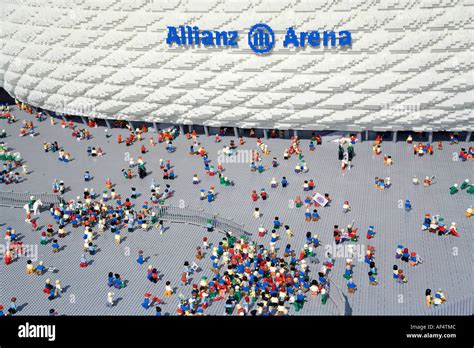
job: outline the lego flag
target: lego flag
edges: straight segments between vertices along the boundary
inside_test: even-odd
[[[321,206],[327,206],[325,205],[329,202],[328,201],[324,196],[319,193],[315,193],[313,196],[313,200]]]

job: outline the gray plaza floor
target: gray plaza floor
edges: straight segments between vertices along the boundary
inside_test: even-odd
[[[425,288],[443,289],[447,298],[446,306],[469,301],[474,292],[473,265],[474,218],[467,219],[464,212],[473,203],[473,196],[461,191],[454,195],[449,195],[449,187],[468,178],[474,180],[474,161],[453,161],[453,153],[470,144],[449,145],[445,142],[443,151],[435,150],[433,156],[413,157],[412,146],[402,142],[383,142],[381,152],[392,156],[394,164],[388,167],[383,165],[383,156],[374,156],[371,151],[372,142],[356,143],[352,170],[342,173],[337,155],[336,135],[323,137],[323,144],[313,152],[308,151],[309,140],[301,140],[301,146],[309,169],[308,173],[296,174],[292,171],[298,160],[293,156],[287,161],[283,161],[283,152],[290,144],[290,140],[272,139],[266,141],[271,152],[269,156],[263,156],[265,171],[261,174],[250,171],[249,163],[223,163],[225,173],[235,184],[232,188],[219,185],[217,176],[205,176],[201,157],[187,154],[192,142],[181,136],[173,143],[178,147],[175,153],[167,154],[164,143],[151,148],[148,141],[155,133],[145,134],[142,142],[150,152],[141,156],[140,141],[129,147],[116,142],[117,134],[128,135],[125,129],[109,129],[110,139],[105,137],[104,127],[89,129],[94,137],[87,141],[72,138],[70,129],[51,125],[49,119],[41,123],[34,121],[38,134],[34,137],[18,137],[22,119],[35,119],[26,113],[16,110],[17,123],[10,125],[0,119],[0,129],[6,128],[8,136],[5,140],[14,152],[20,152],[31,173],[19,185],[0,185],[0,190],[50,192],[53,179],[63,180],[68,188],[64,198],[75,199],[87,187],[100,194],[104,188],[106,179],[110,177],[118,193],[128,198],[133,185],[142,195],[135,201],[138,208],[149,196],[149,188],[152,177],[159,184],[169,183],[176,194],[167,203],[203,209],[243,224],[254,240],[269,246],[270,235],[261,238],[256,234],[260,224],[271,230],[273,218],[278,215],[284,225],[289,225],[295,234],[290,240],[282,230],[277,245],[281,253],[288,242],[297,252],[304,246],[306,231],[317,233],[323,245],[315,250],[320,260],[324,260],[325,251],[331,251],[337,257],[331,276],[332,283],[340,288],[346,301],[344,313],[356,315],[423,315],[437,312],[425,306]],[[145,310],[140,305],[146,291],[166,300],[162,312],[176,315],[179,292],[189,297],[191,286],[180,286],[180,276],[184,261],[194,261],[195,249],[207,235],[212,243],[218,243],[224,236],[217,232],[208,233],[204,228],[182,224],[169,224],[163,236],[155,229],[122,233],[126,238],[119,246],[115,246],[111,232],[106,231],[94,240],[100,249],[87,268],[80,268],[83,228],[74,229],[67,227],[68,236],[58,241],[66,248],[53,255],[50,244],[42,247],[39,243],[40,231],[33,232],[25,220],[24,210],[0,207],[0,227],[3,239],[7,225],[13,227],[26,245],[38,245],[38,260],[57,269],[40,276],[25,274],[26,258],[21,258],[7,266],[2,261],[0,267],[0,303],[7,307],[12,296],[16,297],[21,309],[18,315],[46,315],[51,307],[66,315],[154,315],[154,309]],[[359,289],[352,295],[348,295],[343,276],[346,256],[333,250],[333,225],[344,227],[353,221],[361,236],[355,248],[365,254],[367,244],[375,246],[379,286],[369,286],[366,263],[356,259],[353,278]],[[304,208],[295,208],[289,202],[299,194],[304,200],[303,181],[309,179],[315,180],[315,192],[330,193],[332,200],[330,206],[318,209],[322,219],[318,223],[304,221]],[[424,213],[439,214],[445,218],[447,225],[456,221],[460,237],[435,235],[421,230]],[[299,315],[338,315],[342,310],[332,301],[323,306],[319,298],[310,296]],[[143,181],[135,177],[131,182],[122,177],[121,168],[128,168],[127,156],[145,158],[148,175]],[[114,290],[118,304],[112,308],[106,307],[108,272],[119,273],[128,284],[124,289]],[[214,138],[201,135],[199,139],[216,168],[220,148],[236,137],[223,137],[222,143],[215,143]],[[425,261],[414,268],[394,257],[398,243],[418,253]],[[61,297],[50,302],[42,291],[46,278],[60,279],[65,292]],[[58,161],[57,154],[44,153],[42,143],[55,141],[74,157],[68,165]],[[159,158],[170,159],[177,178],[167,182],[161,179]],[[203,275],[211,277],[209,252],[199,264],[203,270],[190,276],[196,283]],[[213,203],[199,200],[199,188],[207,189],[214,184],[218,193]],[[392,267],[395,263],[406,272],[408,283],[402,285],[392,280]],[[381,192],[374,188],[374,176],[391,178],[392,187]],[[414,174],[420,178],[435,175],[434,184],[428,188],[411,184]],[[154,285],[146,279],[147,264],[151,264],[159,270],[160,281]],[[269,198],[265,201],[251,202],[251,190],[259,190],[266,188]],[[269,183],[273,176],[279,182],[284,175],[289,181],[289,187],[272,189]],[[102,147],[106,155],[100,158],[88,157],[87,146]],[[213,304],[205,313],[219,315],[224,313],[224,300]],[[163,292],[167,279],[176,289],[176,295],[164,299]],[[41,227],[54,222],[47,211],[43,211],[37,225]],[[237,150],[256,150],[256,139],[245,138],[246,143]],[[378,234],[369,242],[364,235],[371,224]],[[407,213],[398,202],[411,199],[413,210]],[[143,250],[147,262],[140,266],[136,261],[138,250]],[[344,200],[350,201],[353,210],[345,215],[341,210]],[[87,169],[94,177],[90,183],[84,183],[83,174]],[[252,216],[255,207],[259,207],[264,216],[258,220]],[[193,174],[197,174],[202,182],[198,185],[192,185]],[[320,265],[311,266],[311,275],[317,276]],[[272,169],[271,162],[277,156],[280,166]],[[459,314],[466,314],[465,306],[457,306]]]

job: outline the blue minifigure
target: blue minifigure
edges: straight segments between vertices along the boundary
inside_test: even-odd
[[[407,199],[405,202],[405,209],[407,212],[411,210],[412,208],[412,206],[410,200]]]
[[[59,247],[60,247],[57,240],[55,239],[54,239],[52,244],[53,252],[57,252],[59,251]]]
[[[123,288],[124,286],[124,285],[121,279],[119,274],[115,274],[114,287],[118,289]]]
[[[49,299],[50,301],[54,299],[55,298],[54,289],[55,288],[51,288],[49,291],[48,301]]]
[[[144,251],[140,250],[139,253],[137,261],[141,266],[144,263],[143,252]]]
[[[15,242],[17,239],[17,234],[15,234],[14,230],[11,230],[10,236],[10,240],[13,242]]]
[[[150,299],[151,295],[150,293],[146,293],[145,296],[143,303],[141,305],[144,309],[148,309],[150,306]]]
[[[357,287],[355,283],[354,283],[352,278],[350,279],[349,280],[347,284],[348,292],[350,293],[354,293],[357,289]]]
[[[281,222],[279,221],[279,217],[275,217],[274,224],[274,229],[279,229],[281,225]]]
[[[109,272],[108,277],[108,286],[110,287],[114,285],[114,280],[115,280],[114,276],[112,272]]]
[[[375,226],[369,226],[369,228],[367,232],[367,236],[366,234],[367,239],[369,239],[373,238],[375,234],[374,227]]]
[[[161,307],[157,306],[156,309],[156,316],[162,316],[161,309]]]
[[[40,262],[36,267],[35,269],[37,274],[40,275],[42,275],[44,272],[46,268],[43,264],[43,263],[41,260]]]
[[[313,242],[313,246],[316,247],[320,246],[321,244],[318,238],[318,235],[314,235]]]
[[[89,172],[90,171],[86,171],[84,175],[84,181],[89,182],[91,180],[91,176]]]
[[[211,191],[208,191],[207,198],[207,199],[209,203],[213,201],[214,200],[214,196]]]

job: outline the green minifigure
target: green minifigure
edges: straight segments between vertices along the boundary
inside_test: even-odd
[[[325,305],[329,296],[324,288],[321,291],[321,301],[323,305]]]

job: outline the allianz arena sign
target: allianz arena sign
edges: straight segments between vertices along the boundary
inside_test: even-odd
[[[179,46],[200,45],[207,47],[238,47],[239,37],[238,31],[223,31],[201,30],[196,26],[186,26],[182,25],[177,27],[173,26],[168,26],[168,32],[166,42],[169,46],[175,44]],[[352,43],[351,33],[346,30],[339,31],[337,36],[335,31],[325,31],[321,33],[317,31],[306,31],[296,32],[293,27],[289,27],[286,32],[282,45],[284,48],[291,47],[305,47],[308,45],[312,47],[319,47],[350,46]],[[275,35],[273,29],[266,24],[259,23],[252,26],[247,35],[247,42],[252,51],[258,54],[263,54],[271,52],[274,48],[276,43]]]

